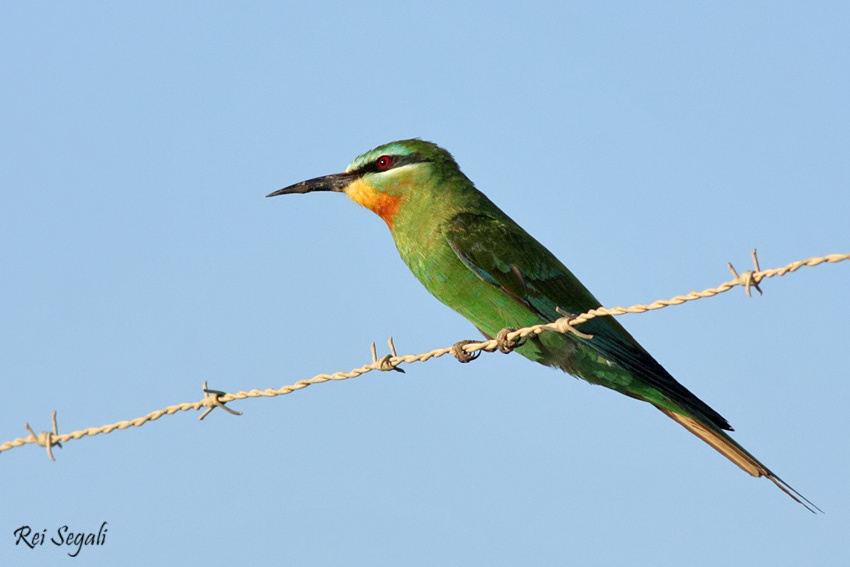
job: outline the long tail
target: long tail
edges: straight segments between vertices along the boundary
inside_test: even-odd
[[[742,469],[749,474],[755,477],[766,477],[798,503],[802,505],[812,513],[823,512],[822,510],[772,472],[730,437],[718,428],[714,428],[705,425],[693,418],[659,407],[658,409],[694,434]]]

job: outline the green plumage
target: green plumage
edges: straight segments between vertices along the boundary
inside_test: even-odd
[[[310,180],[281,190],[271,195],[326,190],[344,192],[381,215],[390,227],[398,252],[411,271],[436,298],[468,319],[485,335],[494,338],[503,327],[519,328],[552,321],[562,317],[558,310],[577,315],[601,304],[559,260],[476,189],[448,152],[427,141],[405,140],[383,145],[353,160],[344,173]],[[528,339],[517,351],[533,361],[558,368],[594,384],[598,384],[656,406],[754,476],[767,476],[796,500],[804,499],[726,434],[731,428],[726,420],[679,383],[612,317],[598,317],[577,327],[592,338],[548,332]]]

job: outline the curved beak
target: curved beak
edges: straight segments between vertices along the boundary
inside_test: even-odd
[[[358,177],[357,174],[347,173],[339,173],[311,179],[280,189],[265,196],[270,197],[287,194],[302,193],[306,193],[318,191],[323,191],[344,192],[345,188],[355,179]]]

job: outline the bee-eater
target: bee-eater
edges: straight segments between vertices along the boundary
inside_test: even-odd
[[[486,337],[493,338],[504,328],[519,328],[554,321],[564,313],[576,315],[601,305],[585,286],[549,251],[482,194],[462,172],[450,153],[430,142],[414,139],[387,143],[356,158],[343,172],[307,180],[274,192],[267,196],[320,191],[342,192],[381,217],[387,223],[403,261],[433,296],[471,321]],[[531,336],[516,350],[528,358],[653,405],[754,477],[766,476],[791,497],[813,511],[818,508],[772,472],[726,433],[732,429],[728,421],[678,382],[611,316],[598,317],[576,326],[584,335],[549,332]]]

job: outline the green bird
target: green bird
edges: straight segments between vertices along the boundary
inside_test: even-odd
[[[341,192],[377,214],[387,223],[401,257],[416,277],[436,298],[468,319],[488,338],[496,337],[502,329],[525,327],[554,321],[564,314],[577,315],[601,305],[585,286],[549,251],[482,194],[462,172],[451,154],[433,143],[416,139],[389,142],[358,157],[341,173],[307,180],[271,193],[268,197],[286,194],[325,191]],[[531,336],[515,349],[529,359],[649,403],[696,435],[750,475],[769,479],[792,498],[812,511],[818,508],[772,472],[726,433],[733,430],[727,420],[674,379],[612,316],[598,317],[576,326],[584,335],[549,332]]]

